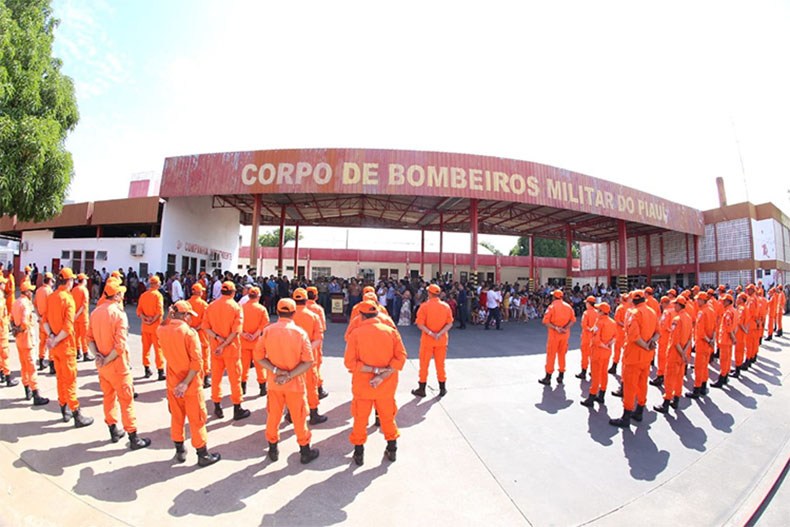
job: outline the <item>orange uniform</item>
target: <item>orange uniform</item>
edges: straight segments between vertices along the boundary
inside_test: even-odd
[[[640,346],[635,342],[640,338],[646,342],[652,339],[658,330],[658,315],[644,302],[629,311],[626,320],[626,342],[623,354],[623,368],[622,372],[623,388],[623,403],[625,411],[633,411],[635,399],[640,407],[644,407],[646,403],[648,377],[654,352]]]
[[[659,338],[657,352],[658,356],[657,365],[657,376],[664,376],[666,365],[670,338],[672,329],[671,330],[672,321],[676,315],[674,308],[667,306],[660,315],[658,324],[659,328]]]
[[[559,364],[559,372],[564,374],[565,368],[565,359],[570,331],[569,327],[563,334],[553,328],[548,327],[547,355],[545,369],[547,375],[551,375],[554,371],[555,361],[555,356]],[[576,321],[575,315],[571,306],[558,297],[547,308],[542,321],[544,325],[548,324],[552,324],[559,327],[563,327]]]
[[[128,362],[128,348],[127,344],[128,326],[128,320],[126,314],[116,303],[107,302],[97,308],[90,314],[86,340],[95,344],[97,352],[106,357],[114,350],[119,356],[109,362],[105,362],[98,370],[100,384],[103,394],[103,405],[106,425],[112,426],[118,422],[116,399],[120,406],[122,423],[125,431],[129,433],[137,432],[137,426],[133,403],[134,390],[132,377]]]
[[[592,348],[592,344],[593,334],[592,329],[596,324],[598,318],[598,314],[594,307],[588,303],[586,309],[582,317],[581,324],[582,328],[581,341],[581,367],[582,371],[588,370],[590,363]]]
[[[306,306],[319,317],[321,324],[321,341],[318,345],[314,347],[313,352],[316,364],[315,366],[319,387],[323,385],[323,379],[321,375],[321,368],[323,361],[323,336],[327,329],[325,313],[323,307],[314,300],[308,298],[306,302]]]
[[[314,359],[315,359],[315,343],[323,338],[322,335],[320,319],[317,314],[310,310],[304,305],[297,304],[296,311],[293,316],[293,321],[306,332],[311,342]],[[316,361],[314,360],[312,366],[305,374],[307,401],[310,410],[317,409],[319,404],[318,387],[318,382]]]
[[[242,404],[241,379],[241,344],[239,336],[243,326],[243,313],[241,308],[235,301],[231,295],[221,295],[218,299],[209,304],[204,314],[203,329],[213,331],[219,338],[210,338],[212,386],[212,401],[218,405],[222,399],[221,382],[225,371],[227,370],[231,391],[231,399],[234,405]],[[226,346],[222,350],[218,356],[215,352],[216,348],[234,332],[237,336]]]
[[[750,312],[746,303],[741,303],[736,307],[737,315],[737,326],[735,346],[735,362],[736,368],[740,368],[743,364],[749,344],[750,334],[751,329]]]
[[[731,305],[724,310],[721,318],[721,322],[719,328],[719,335],[720,341],[719,345],[720,355],[720,375],[729,375],[732,362],[732,356],[733,348],[735,343],[732,338],[732,334],[736,331],[738,320],[738,311]]]
[[[646,303],[657,315],[661,313],[660,304],[653,294],[646,294]]]
[[[21,331],[16,334],[15,341],[20,361],[21,377],[23,385],[28,387],[32,390],[38,390],[37,376],[32,351],[34,343],[33,338],[34,325],[33,324],[33,306],[31,301],[26,296],[22,295],[17,298],[12,306],[12,317],[13,323],[21,328]]]
[[[349,324],[347,328],[345,333],[344,340],[347,342],[352,331],[358,327],[365,319],[359,313],[350,319]],[[377,317],[380,322],[392,328],[397,330],[397,327],[390,317],[385,313],[382,313],[380,309]],[[386,312],[386,309],[381,306],[384,311]]]
[[[157,332],[167,364],[166,378],[168,405],[171,415],[171,439],[177,443],[183,443],[185,435],[185,420],[188,418],[192,445],[197,449],[206,446],[207,432],[205,425],[207,418],[207,413],[202,385],[203,368],[198,334],[183,320],[171,319],[168,323],[159,327]],[[192,369],[197,372],[188,386],[184,397],[175,397],[174,390],[187,376]]]
[[[191,321],[189,325],[197,332],[201,347],[201,357],[202,359],[204,379],[210,375],[210,349],[208,336],[202,328],[202,324],[206,308],[208,307],[208,303],[204,299],[201,294],[193,294],[188,301],[196,315],[191,317]]]
[[[777,293],[776,319],[777,321],[777,331],[781,334],[783,331],[782,323],[785,310],[786,302],[786,296],[783,289],[779,289]]]
[[[159,371],[164,368],[164,358],[162,348],[160,344],[157,331],[163,321],[164,315],[164,305],[163,298],[158,289],[158,282],[151,282],[155,285],[141,295],[138,300],[137,311],[138,316],[143,315],[147,317],[158,317],[153,323],[149,324],[143,322],[141,330],[142,342],[142,350],[143,366],[149,369],[150,365],[149,354],[151,347],[153,347],[156,367]]]
[[[612,346],[616,338],[617,331],[615,322],[605,313],[599,313],[592,329],[591,350],[591,381],[589,394],[594,395],[606,391],[608,382],[608,376],[607,371],[612,351]]]
[[[312,362],[313,358],[310,340],[306,332],[290,319],[283,317],[266,327],[254,350],[254,357],[256,361],[267,359],[279,370],[291,371],[303,362]],[[306,388],[305,375],[300,375],[281,385],[275,382],[275,375],[270,375],[268,381],[268,395],[266,437],[269,443],[277,443],[279,439],[279,426],[284,408],[287,407],[293,423],[298,444],[302,446],[309,445],[311,437],[306,421],[307,415]]]
[[[697,335],[694,369],[695,375],[695,387],[699,388],[708,381],[709,373],[708,365],[714,349],[716,322],[716,314],[710,302],[707,302],[704,306],[697,311],[697,323],[696,327]]]
[[[76,396],[76,379],[77,375],[76,352],[74,329],[75,304],[72,296],[65,285],[57,288],[47,299],[47,307],[44,320],[49,326],[53,336],[57,335],[62,331],[68,335],[50,350],[50,357],[55,363],[58,397],[61,407],[67,404],[72,411],[79,408],[79,403]]]
[[[614,349],[614,355],[613,362],[616,364],[620,362],[622,350],[625,343],[625,318],[627,311],[632,307],[625,303],[621,302],[615,310],[614,320],[616,324],[616,339]]]
[[[407,358],[407,354],[398,331],[384,324],[375,317],[363,321],[350,337],[345,350],[344,364],[352,375],[352,392],[351,413],[354,420],[352,432],[348,438],[353,445],[363,445],[367,438],[367,426],[371,409],[375,406],[380,422],[380,428],[387,441],[396,440],[400,435],[395,420],[397,412],[395,393],[398,382],[398,371],[402,370]],[[376,373],[360,371],[365,365],[376,368],[391,367],[394,371],[375,388],[370,385],[370,381],[375,377]]]
[[[767,336],[772,337],[775,331],[776,326],[777,310],[777,305],[778,297],[777,293],[773,292],[770,299],[768,299],[767,314],[768,323],[767,330]]]
[[[48,335],[44,326],[44,318],[46,311],[48,297],[52,292],[52,288],[48,284],[36,289],[34,300],[35,298],[35,306],[39,319],[39,338],[38,355],[39,359],[44,359],[46,356],[46,341]]]
[[[684,348],[690,339],[692,330],[692,323],[689,313],[684,309],[671,319],[670,328],[671,332],[668,344],[664,386],[665,390],[664,399],[671,400],[675,397],[680,397],[682,393],[684,362],[682,355],[676,350],[676,345]]]
[[[4,375],[8,375],[10,371],[9,368],[9,315],[4,300],[0,306],[0,370]]]
[[[77,285],[75,280],[75,284],[71,291],[75,304],[75,318],[74,325],[76,346],[77,352],[88,353],[87,340],[87,334],[89,319],[89,301],[90,297],[86,286]]]
[[[747,304],[749,327],[748,326],[749,332],[746,341],[746,358],[751,359],[756,356],[759,346],[759,341],[762,336],[761,328],[759,303],[756,295],[753,294],[748,296]]]
[[[447,331],[438,339],[421,332],[419,359],[420,363],[419,372],[419,383],[427,383],[428,371],[431,358],[435,361],[438,383],[446,382],[446,376],[445,363],[449,338]],[[428,301],[421,303],[416,316],[416,324],[420,324],[437,334],[448,324],[453,324],[452,311],[448,304],[442,301],[437,297],[431,297]]]
[[[247,382],[254,349],[261,334],[270,321],[268,312],[264,306],[255,298],[246,303],[242,306],[243,316],[243,320],[242,333],[252,335],[249,339],[241,334],[242,372],[242,382]],[[255,367],[258,383],[262,384],[266,382],[266,370],[255,362]]]
[[[15,280],[13,272],[9,270],[6,277],[5,292],[6,311],[9,315],[12,311],[12,307],[15,297]]]

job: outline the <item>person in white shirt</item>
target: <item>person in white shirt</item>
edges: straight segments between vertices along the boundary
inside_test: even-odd
[[[241,299],[238,301],[239,305],[243,305],[247,303],[250,299],[249,297],[249,293],[253,285],[249,284],[245,284],[243,290],[243,295]]]
[[[171,299],[173,303],[177,302],[184,299],[184,294],[182,286],[180,282],[180,276],[178,272],[173,276],[173,280],[171,288]]]
[[[486,301],[486,306],[488,313],[485,324],[484,329],[488,331],[492,317],[495,321],[497,330],[500,330],[501,318],[502,318],[501,313],[502,295],[499,286],[496,286],[487,292]]]
[[[214,282],[212,288],[212,300],[215,300],[221,297],[221,294],[222,282],[219,277],[215,275]]]

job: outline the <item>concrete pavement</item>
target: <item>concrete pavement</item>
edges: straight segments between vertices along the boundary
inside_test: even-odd
[[[545,330],[537,321],[504,323],[502,332],[477,326],[451,332],[447,397],[438,400],[433,368],[426,400],[414,399],[408,391],[416,386],[418,333],[414,327],[402,330],[410,359],[402,373],[397,396],[401,433],[397,463],[382,459],[385,440],[372,426],[363,467],[356,467],[350,457],[350,377],[342,365],[342,326],[330,324],[325,347],[324,378],[330,396],[320,404],[330,421],[313,428],[313,444],[321,450],[321,457],[307,467],[298,463],[298,449],[290,427],[283,427],[280,460],[272,464],[265,456],[265,400],[251,395],[245,402],[253,417],[238,423],[209,417],[209,446],[223,455],[221,463],[198,470],[194,450],[188,445],[188,463],[175,466],[163,382],[136,379],[138,421],[141,435],[153,439],[152,448],[130,453],[127,441],[110,444],[101,411],[101,396],[93,364],[80,363],[78,396],[87,413],[97,419],[93,426],[78,430],[61,422],[57,403],[31,410],[21,387],[0,389],[0,481],[8,491],[0,494],[2,524],[105,525],[175,524],[185,518],[197,526],[220,520],[266,525],[323,525],[370,522],[386,525],[420,524],[581,525],[620,525],[637,520],[641,525],[665,525],[671,522],[699,525],[744,524],[762,501],[790,455],[790,423],[787,418],[790,337],[764,344],[756,367],[702,401],[682,400],[680,415],[663,416],[650,411],[642,422],[623,432],[607,424],[608,417],[621,414],[621,401],[607,394],[605,408],[590,410],[578,404],[589,384],[573,378],[579,367],[579,349],[570,350],[565,385],[544,387],[536,382],[543,373]],[[130,308],[132,362],[136,378],[141,376],[139,326]],[[790,522],[787,509],[774,506],[763,515],[759,525],[783,525]],[[42,394],[55,399],[54,378],[42,375]],[[648,405],[660,403],[660,391],[650,386]],[[577,323],[571,347],[579,348]],[[610,392],[617,387],[617,378],[610,376]],[[248,393],[258,393],[253,380]]]

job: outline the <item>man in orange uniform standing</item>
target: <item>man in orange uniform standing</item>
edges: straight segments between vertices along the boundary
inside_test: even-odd
[[[626,314],[632,306],[629,294],[625,293],[619,297],[619,304],[615,310],[614,320],[616,324],[617,333],[615,342],[613,363],[608,371],[609,374],[616,375],[618,365],[625,342],[625,322]]]
[[[74,337],[74,324],[75,306],[73,298],[70,292],[73,286],[75,276],[71,268],[65,267],[58,273],[57,289],[48,297],[46,314],[44,319],[48,337],[46,344],[50,352],[50,357],[56,362],[56,375],[59,400],[63,421],[68,422],[73,415],[75,428],[88,426],[93,423],[93,417],[82,416],[76,394],[76,380],[77,376],[76,349]]]
[[[736,298],[736,310],[737,314],[736,319],[735,346],[734,350],[736,370],[732,373],[732,378],[739,378],[741,371],[745,369],[745,358],[748,345],[748,341],[750,337],[749,330],[751,323],[749,319],[750,315],[747,305],[748,298],[745,293],[739,293]]]
[[[655,297],[653,288],[649,286],[645,288],[645,292],[647,301],[647,304],[657,315],[661,313],[659,301]]]
[[[764,341],[772,341],[776,326],[777,298],[776,289],[772,287],[768,290],[767,309],[767,318],[768,322],[767,331],[767,335]]]
[[[760,287],[757,292],[758,297],[759,317],[760,322],[759,329],[759,336],[758,347],[763,344],[763,335],[765,334],[767,318],[769,310],[769,302],[765,295],[765,291],[763,287]]]
[[[777,284],[777,309],[776,313],[777,327],[776,337],[783,337],[783,330],[782,326],[783,318],[785,312],[786,300],[786,296],[784,290],[783,284]]]
[[[45,330],[44,325],[43,318],[46,311],[47,298],[52,292],[52,285],[54,281],[53,275],[48,272],[44,274],[42,281],[42,286],[36,290],[34,304],[35,312],[38,318],[39,332],[38,361],[38,370],[42,371],[47,367],[46,352],[46,340],[48,336]],[[54,363],[49,360],[50,373],[54,375]]]
[[[212,354],[211,368],[212,376],[212,400],[214,404],[214,412],[216,417],[223,418],[224,414],[221,407],[222,394],[221,387],[222,378],[227,369],[231,390],[231,399],[234,405],[234,420],[240,420],[250,416],[250,411],[242,408],[241,371],[241,350],[240,335],[243,325],[241,307],[234,301],[235,286],[233,282],[226,281],[221,284],[221,295],[208,306],[204,315],[203,328],[208,335]]]
[[[201,282],[196,282],[192,287],[192,296],[187,300],[196,316],[189,316],[189,325],[197,332],[201,347],[201,354],[203,369],[203,388],[207,388],[211,387],[210,372],[210,349],[208,337],[206,333],[202,328],[203,317],[209,304],[205,301],[205,289]]]
[[[306,289],[308,294],[307,307],[319,316],[321,323],[321,342],[317,349],[313,349],[316,365],[316,369],[318,381],[318,394],[320,400],[330,395],[323,389],[323,378],[321,374],[321,368],[323,361],[323,341],[324,335],[327,329],[326,318],[323,307],[317,303],[318,293],[317,287],[311,286]]]
[[[600,303],[594,306],[597,314],[594,326],[591,329],[592,333],[591,344],[591,383],[588,397],[581,404],[591,408],[595,402],[604,403],[608,379],[607,369],[612,351],[612,346],[616,338],[616,323],[609,317],[610,307],[608,303]]]
[[[107,302],[96,308],[90,316],[86,339],[96,358],[96,363],[101,389],[103,393],[103,402],[105,421],[109,429],[111,442],[116,443],[124,436],[124,431],[129,434],[129,446],[132,451],[150,446],[150,439],[137,437],[137,427],[133,399],[134,391],[132,378],[128,363],[128,349],[127,345],[128,321],[126,314],[117,304],[118,300],[123,298],[126,288],[116,281],[108,280],[103,291],[105,297],[112,302]],[[121,416],[124,430],[118,430],[116,425],[118,421],[116,406],[116,399],[120,406]]]
[[[259,302],[260,292],[259,287],[251,287],[248,293],[249,300],[242,306],[243,316],[243,324],[241,336],[241,348],[242,378],[241,383],[242,393],[246,395],[247,381],[251,366],[254,348],[264,329],[270,323],[268,312],[264,306]],[[266,396],[266,381],[265,370],[260,366],[255,364],[260,396]]]
[[[733,299],[731,295],[725,294],[721,299],[724,309],[719,328],[718,333],[720,340],[719,344],[720,358],[720,371],[718,381],[710,386],[721,389],[728,381],[732,357],[733,347],[736,341],[736,333],[738,318],[738,314],[733,305]]]
[[[88,351],[87,340],[87,334],[89,318],[89,314],[90,296],[87,287],[87,276],[82,273],[77,275],[75,284],[71,291],[75,304],[75,323],[74,323],[77,354],[77,360],[83,359],[86,362],[93,360]]]
[[[360,309],[360,315],[363,319],[362,324],[351,333],[346,348],[343,363],[352,375],[352,394],[351,413],[354,420],[353,428],[348,440],[354,445],[353,459],[358,466],[364,463],[364,447],[367,437],[367,426],[371,409],[375,406],[380,422],[380,427],[387,443],[385,454],[391,462],[396,460],[397,440],[400,434],[395,421],[397,410],[395,395],[398,382],[398,371],[402,370],[407,357],[399,332],[379,321],[377,305],[366,300]]]
[[[149,289],[138,298],[137,315],[142,321],[142,348],[143,364],[145,371],[145,378],[149,378],[152,374],[150,366],[149,353],[153,346],[156,367],[158,371],[158,380],[165,380],[164,363],[164,358],[157,331],[162,322],[164,315],[164,301],[159,289],[161,283],[158,275],[152,275],[149,280]]]
[[[418,388],[410,392],[417,397],[425,397],[429,365],[432,357],[435,362],[437,377],[440,389],[439,396],[442,397],[447,394],[445,362],[449,338],[448,333],[453,325],[453,318],[452,311],[448,304],[440,300],[441,290],[437,284],[430,284],[427,288],[429,299],[421,304],[416,315],[416,325],[421,331],[419,358],[420,363]]]
[[[266,327],[254,350],[254,358],[258,364],[269,371],[268,380],[268,389],[266,437],[269,444],[268,457],[273,462],[279,459],[279,425],[286,405],[291,416],[297,441],[300,446],[300,462],[306,464],[319,457],[319,450],[310,448],[311,435],[306,422],[307,417],[306,386],[304,375],[313,365],[311,344],[308,335],[293,322],[293,316],[296,311],[296,303],[291,299],[285,298],[278,301],[277,306],[278,321]]]
[[[12,378],[9,367],[9,329],[10,314],[6,309],[5,296],[5,290],[6,280],[0,272],[0,383],[5,382],[8,387],[12,387],[17,385],[18,381]]]
[[[581,372],[575,377],[583,380],[586,379],[587,370],[590,363],[592,347],[592,329],[596,324],[598,317],[598,313],[595,307],[595,297],[589,295],[586,299],[586,309],[582,317],[581,326],[582,324],[581,345]]]
[[[15,296],[15,279],[13,271],[13,266],[9,266],[7,273],[5,287],[5,297],[7,313],[10,315],[12,308],[13,303]],[[0,271],[2,271],[2,265],[0,265]]]
[[[694,368],[694,377],[695,379],[693,392],[686,393],[686,396],[692,398],[698,398],[707,394],[707,384],[709,373],[709,360],[712,353],[715,341],[716,314],[708,299],[707,292],[699,292],[696,297],[698,309],[697,313],[696,336],[696,344]]]
[[[670,308],[670,300],[668,296],[663,296],[660,303],[658,324],[659,330],[659,338],[657,350],[657,367],[656,378],[651,380],[649,384],[659,387],[663,385],[666,366],[667,354],[671,332],[671,324],[672,320],[676,315],[674,308]]]
[[[316,425],[325,422],[328,418],[319,414],[318,409],[319,402],[318,389],[318,383],[316,371],[315,349],[321,342],[322,337],[320,317],[306,307],[307,295],[306,289],[301,288],[294,289],[293,296],[296,307],[296,311],[293,316],[293,321],[306,332],[311,342],[311,349],[314,359],[312,367],[305,374],[306,393],[310,416],[310,425]]]
[[[31,301],[35,287],[30,281],[23,281],[20,288],[21,293],[12,306],[12,321],[19,329],[15,336],[15,341],[20,361],[21,377],[24,387],[26,400],[33,399],[33,406],[41,406],[49,403],[49,399],[40,396],[38,389],[37,375],[33,355],[33,334],[34,330],[33,319],[33,306]],[[7,379],[7,383],[11,386],[10,379],[10,375]]]
[[[759,347],[759,341],[762,337],[762,333],[760,325],[759,314],[759,303],[755,294],[756,290],[754,284],[748,284],[745,289],[747,296],[746,308],[748,311],[747,319],[749,323],[748,330],[748,336],[746,340],[746,357],[741,370],[748,370],[753,363]]]
[[[691,346],[691,331],[692,325],[690,316],[686,310],[687,299],[683,296],[679,296],[673,301],[669,309],[674,310],[675,315],[670,324],[670,335],[667,353],[664,388],[665,392],[662,405],[653,407],[655,411],[666,414],[670,406],[677,410],[679,403],[679,399],[682,392],[684,373],[684,367],[687,362],[687,356],[688,350]]]
[[[572,307],[563,300],[563,291],[556,288],[552,293],[555,299],[546,310],[542,322],[548,329],[547,354],[545,369],[546,373],[545,377],[537,381],[547,386],[550,384],[555,365],[555,357],[559,365],[558,384],[563,383],[565,368],[565,360],[570,332],[570,328],[576,320]]]
[[[188,301],[179,301],[172,306],[170,319],[157,330],[167,364],[168,369],[166,378],[168,406],[171,416],[171,438],[174,442],[176,450],[175,461],[180,464],[186,461],[186,452],[184,448],[185,430],[185,420],[189,419],[191,442],[197,453],[199,467],[207,466],[217,462],[221,457],[219,453],[209,453],[207,447],[207,434],[206,425],[207,413],[203,390],[201,386],[203,369],[199,339],[197,333],[189,324],[190,318],[196,316]]]
[[[631,298],[635,307],[628,314],[626,318],[626,344],[623,355],[623,369],[622,373],[623,385],[622,391],[624,412],[622,417],[618,419],[612,419],[608,422],[613,426],[624,427],[629,427],[631,418],[637,421],[641,421],[646,403],[648,377],[656,343],[659,335],[657,314],[647,305],[644,291],[636,290],[631,293]],[[634,411],[635,400],[637,405]]]

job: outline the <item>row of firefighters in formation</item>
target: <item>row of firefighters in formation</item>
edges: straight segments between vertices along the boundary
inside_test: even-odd
[[[193,284],[191,299],[177,302],[165,313],[157,276],[153,276],[148,290],[138,300],[137,314],[142,323],[142,355],[146,378],[153,375],[149,356],[152,347],[159,380],[166,380],[168,405],[171,416],[171,437],[175,444],[177,462],[185,461],[185,422],[189,421],[192,445],[197,449],[198,465],[205,466],[220,460],[220,454],[207,452],[206,411],[203,389],[210,387],[215,416],[223,418],[221,380],[227,371],[236,421],[251,415],[242,405],[250,370],[254,363],[261,396],[268,396],[266,435],[272,461],[278,458],[279,425],[285,411],[287,420],[293,423],[303,464],[318,457],[318,450],[310,448],[311,435],[307,426],[324,422],[327,418],[318,412],[319,400],[327,396],[321,375],[322,349],[326,320],[323,308],[316,303],[317,288],[296,289],[292,299],[281,299],[277,306],[278,321],[271,323],[266,309],[259,303],[260,289],[253,287],[242,306],[234,300],[235,284],[223,282],[220,297],[208,305],[202,283]],[[95,360],[103,396],[104,416],[113,443],[128,433],[131,450],[147,447],[151,440],[138,436],[134,405],[134,389],[127,346],[128,322],[122,303],[125,290],[118,275],[109,277],[97,306],[90,315],[86,276],[64,267],[55,278],[48,272],[38,292],[28,278],[21,281],[19,298],[12,303],[9,318],[5,301],[0,303],[0,371],[7,386],[17,385],[8,367],[8,329],[15,335],[26,398],[39,406],[50,402],[39,393],[34,356],[34,314],[39,318],[38,372],[48,367],[56,377],[58,398],[64,423],[73,419],[76,428],[92,425],[94,419],[81,413],[76,391],[77,360]],[[368,419],[373,406],[387,443],[385,455],[395,462],[399,432],[395,421],[398,374],[407,357],[398,329],[378,301],[372,287],[365,287],[363,301],[355,306],[345,335],[347,343],[344,362],[352,376],[352,415],[355,421],[350,436],[356,464],[363,464]],[[411,392],[424,398],[430,359],[435,358],[441,396],[446,394],[444,362],[453,319],[450,307],[439,299],[440,287],[430,285],[428,302],[421,304],[416,323],[421,330],[419,388]],[[7,282],[0,273],[0,296]],[[123,429],[118,429],[118,406]]]
[[[782,336],[782,322],[786,297],[781,285],[765,290],[760,282],[728,291],[722,284],[716,290],[701,291],[697,286],[679,293],[672,289],[658,301],[650,287],[621,295],[612,321],[609,315],[611,306],[588,296],[581,324],[581,371],[577,378],[585,379],[588,368],[591,374],[589,396],[580,403],[591,408],[595,402],[603,403],[609,374],[616,374],[618,364],[622,358],[622,387],[612,394],[623,398],[623,416],[609,421],[613,426],[628,427],[632,418],[641,422],[646,403],[649,372],[657,357],[657,374],[650,384],[664,388],[663,404],[653,407],[656,412],[667,413],[670,407],[677,409],[684,379],[693,356],[694,388],[686,397],[698,398],[706,395],[710,361],[717,357],[721,363],[719,377],[712,387],[722,388],[731,376],[736,378],[756,362],[763,335],[767,330],[766,340]],[[563,292],[554,290],[555,299],[547,309],[542,322],[548,327],[546,374],[539,382],[550,386],[556,360],[559,364],[558,383],[562,383],[570,328],[576,320],[573,309],[563,299]],[[730,371],[734,354],[735,370]],[[613,363],[609,367],[614,347]]]

